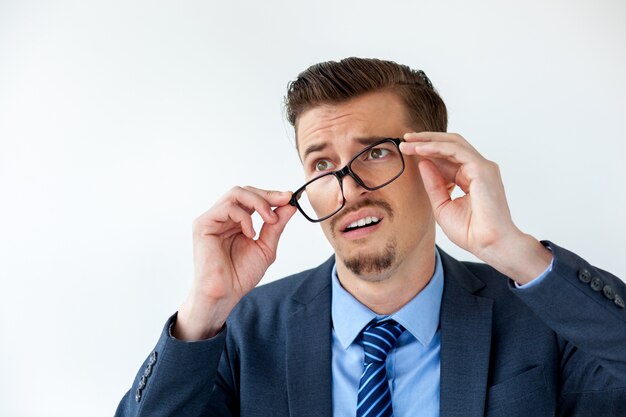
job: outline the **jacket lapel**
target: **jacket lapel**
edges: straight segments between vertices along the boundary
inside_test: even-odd
[[[492,300],[473,295],[485,285],[462,264],[439,249],[444,270],[444,288],[441,310],[441,352],[440,417],[466,417],[483,416],[487,389],[492,325]],[[332,256],[328,261],[310,272],[293,296],[296,307],[287,322],[287,342],[286,351],[288,403],[290,415],[301,417],[332,417],[331,324],[331,293],[330,276],[334,260]]]
[[[485,285],[462,264],[440,250],[444,271],[444,288],[441,311],[441,358],[440,405],[441,417],[471,417],[484,416],[484,410],[488,376],[492,326],[492,312],[493,300],[472,295]]]
[[[293,299],[297,307],[295,311],[289,318],[287,324],[287,340],[286,353],[288,398],[290,415],[300,417],[332,417],[332,403],[331,342],[332,327],[331,322],[331,272],[334,259],[333,257],[318,268],[312,270],[294,294]]]

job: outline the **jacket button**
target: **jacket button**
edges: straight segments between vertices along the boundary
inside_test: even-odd
[[[143,376],[146,378],[150,377],[152,370],[152,365],[147,365],[147,366],[144,372]]]
[[[145,378],[143,375],[138,384],[138,388],[139,390],[143,390],[145,388],[147,381],[146,376]]]
[[[137,389],[135,394],[135,398],[136,402],[139,402],[141,398],[142,394],[142,390],[141,389]]]
[[[591,274],[588,270],[583,268],[584,269],[579,270],[578,276],[579,280],[583,282],[584,283],[588,283],[590,282],[592,278]]]
[[[150,356],[148,362],[149,365],[154,365],[156,363],[157,357],[157,353],[155,350]]]
[[[614,291],[611,286],[607,285],[605,285],[602,290],[605,297],[610,300],[614,300],[615,296],[615,295]]]
[[[604,287],[604,283],[601,278],[597,277],[595,277],[591,280],[590,285],[592,290],[596,291],[600,291]]]
[[[620,308],[625,308],[625,303],[623,299],[617,294],[615,294],[613,302]]]

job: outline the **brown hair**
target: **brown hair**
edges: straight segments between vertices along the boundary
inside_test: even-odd
[[[385,89],[389,89],[397,93],[407,107],[412,124],[421,129],[445,132],[447,128],[447,110],[443,101],[424,72],[390,61],[375,59],[350,57],[339,61],[329,61],[315,64],[299,74],[296,80],[289,82],[285,105],[287,118],[291,125],[295,128],[298,117],[307,110],[323,104],[338,104],[366,93]]]

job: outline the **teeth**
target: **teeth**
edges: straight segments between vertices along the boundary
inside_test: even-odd
[[[365,225],[378,222],[381,220],[378,218],[373,216],[370,216],[363,218],[356,221],[348,225],[346,229],[348,229],[365,226]]]

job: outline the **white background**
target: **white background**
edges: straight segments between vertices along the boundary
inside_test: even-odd
[[[249,184],[272,189],[295,189],[303,180],[291,133],[281,110],[287,82],[314,62],[353,56],[389,58],[425,70],[449,107],[450,131],[460,132],[488,158],[500,163],[513,216],[520,229],[578,252],[591,262],[626,278],[623,239],[626,230],[624,191],[626,142],[626,3],[622,1],[369,1],[319,2],[109,1],[0,1],[0,417],[53,416],[110,416],[132,382],[136,371],[156,341],[164,321],[183,300],[192,278],[190,222],[232,186]],[[264,282],[316,265],[332,253],[319,228],[296,216],[283,235],[276,264],[267,272]],[[441,247],[462,259],[472,259],[439,236]]]

